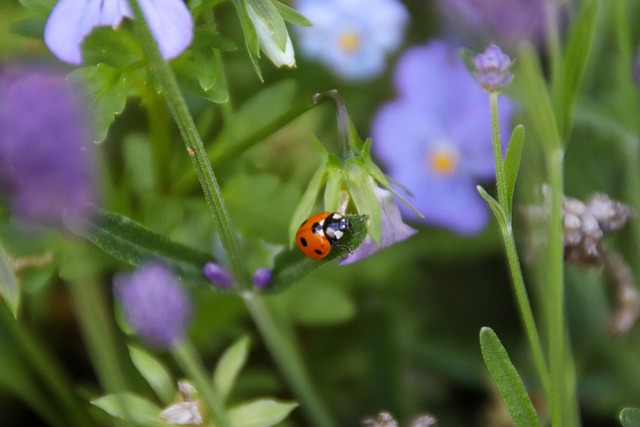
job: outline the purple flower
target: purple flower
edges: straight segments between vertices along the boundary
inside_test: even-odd
[[[494,44],[490,44],[483,53],[477,55],[474,59],[473,63],[475,68],[474,75],[479,84],[488,92],[499,92],[511,83],[513,76],[511,72],[512,62],[510,57],[502,52],[500,48]]]
[[[426,45],[409,49],[399,61],[395,74],[395,84],[400,97],[380,107],[373,122],[373,151],[387,168],[388,175],[408,188],[415,197],[410,200],[414,207],[425,216],[426,222],[447,228],[462,234],[472,234],[481,231],[489,219],[489,210],[475,188],[477,181],[493,180],[495,176],[491,137],[491,125],[488,97],[475,81],[454,49],[441,42],[433,42]],[[502,135],[506,135],[513,108],[510,100],[502,99],[499,108]],[[400,206],[409,216],[418,219],[409,209]]]
[[[126,319],[130,325],[136,332],[149,346],[161,349],[168,349],[180,343],[184,338],[192,317],[192,305],[189,296],[171,270],[165,265],[159,262],[151,262],[141,265],[133,273],[117,275],[114,279],[114,292],[120,303]]]
[[[58,225],[62,223],[63,215],[70,220],[82,218],[90,212],[90,204],[95,202],[91,144],[83,113],[76,94],[60,75],[45,72],[9,70],[0,74],[0,184],[13,213],[29,221]]]
[[[375,185],[374,190],[380,206],[382,227],[382,232],[379,246],[375,244],[371,237],[368,235],[363,243],[351,253],[346,256],[340,263],[342,265],[354,263],[370,256],[384,248],[407,239],[418,232],[403,222],[399,208],[395,201],[392,193]]]
[[[204,265],[203,269],[203,273],[205,277],[215,285],[221,288],[227,288],[231,287],[234,283],[234,279],[231,273],[224,267],[216,263],[212,262],[209,262]]]
[[[74,64],[82,64],[81,43],[96,27],[105,26],[110,26],[115,29],[119,26],[123,18],[133,18],[134,16],[128,0],[59,0],[53,9],[49,17],[44,30],[44,41],[47,46],[60,60]],[[177,56],[190,45],[193,37],[193,19],[183,0],[138,0],[140,6],[153,36],[157,42],[162,55],[166,60]]]
[[[272,270],[266,267],[261,267],[256,270],[253,276],[253,283],[256,288],[261,289],[266,289],[271,282],[272,278]]]
[[[545,30],[545,1],[537,0],[439,0],[440,9],[443,16],[446,30],[456,38],[463,37],[467,43],[478,41],[485,43],[491,41],[497,41],[504,46],[515,47],[519,41],[527,40],[537,43],[542,42]],[[558,7],[550,5],[553,2],[546,2],[551,7]]]
[[[299,0],[296,4],[297,10],[304,15],[314,24],[310,27],[298,28],[299,40],[301,52],[309,58],[323,62],[344,79],[355,81],[374,77],[383,71],[386,63],[385,56],[397,48],[402,41],[409,14],[402,4],[396,0]]]

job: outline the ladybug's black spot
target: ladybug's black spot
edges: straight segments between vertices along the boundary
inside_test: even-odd
[[[300,240],[300,242],[303,247],[307,247],[308,244],[305,238],[303,237],[301,237]]]
[[[311,228],[313,233],[316,234],[323,232],[323,228],[321,224],[317,222],[315,222],[312,226]]]
[[[314,252],[318,255],[322,255],[323,253],[321,250],[317,249],[315,249]]]

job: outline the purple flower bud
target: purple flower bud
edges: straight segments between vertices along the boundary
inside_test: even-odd
[[[498,45],[492,44],[486,48],[485,52],[476,56],[473,61],[475,69],[474,75],[479,84],[488,92],[499,92],[511,83],[513,76],[511,72],[512,62],[510,57],[502,52]]]
[[[62,76],[44,72],[10,70],[0,74],[0,185],[7,196],[13,213],[27,220],[49,224],[61,224],[63,215],[70,219],[81,218],[90,212],[90,204],[95,202],[90,139],[83,112],[76,93],[65,82]]]
[[[159,262],[152,262],[142,265],[132,273],[117,275],[114,279],[114,292],[120,303],[126,319],[139,336],[150,346],[160,349],[167,349],[174,346],[184,339],[188,327],[192,318],[192,305],[189,296],[171,270],[165,265]]]
[[[223,288],[227,288],[231,287],[234,283],[234,279],[231,273],[225,268],[218,264],[213,262],[209,262],[204,265],[203,269],[203,273],[205,277],[215,285]]]
[[[253,283],[255,287],[262,290],[267,288],[271,282],[272,276],[272,270],[266,267],[262,267],[257,269],[254,274],[253,279]]]

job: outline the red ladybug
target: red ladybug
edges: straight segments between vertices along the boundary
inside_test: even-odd
[[[328,255],[332,247],[343,237],[346,230],[351,229],[351,225],[348,219],[337,213],[323,212],[311,216],[302,223],[298,229],[296,235],[296,242],[300,250],[307,256],[313,259],[323,259]]]

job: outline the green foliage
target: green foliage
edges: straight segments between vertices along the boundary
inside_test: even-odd
[[[505,203],[507,212],[512,212],[513,197],[515,191],[515,187],[521,160],[524,143],[525,130],[522,125],[518,125],[514,129],[511,136],[504,162],[505,177],[507,190]]]
[[[13,265],[0,240],[0,299],[2,299],[9,309],[13,316],[17,318],[20,301],[20,292],[17,280],[13,270]]]
[[[271,399],[261,399],[251,402],[241,404],[228,411],[234,427],[270,427],[284,420],[297,405],[296,403],[292,403],[282,402]]]
[[[621,423],[623,427],[640,427],[640,409],[636,408],[624,408],[620,413],[619,418]]]
[[[148,400],[131,393],[125,392],[121,393],[106,395],[91,401],[92,404],[103,410],[113,417],[130,421],[143,426],[156,426],[163,421],[159,418],[160,408]]]
[[[238,375],[247,362],[250,345],[250,341],[248,337],[242,337],[226,350],[220,358],[215,368],[213,375],[213,384],[221,399],[225,401],[228,397],[236,381]]]
[[[164,404],[168,404],[174,397],[176,391],[174,382],[167,368],[157,359],[145,350],[139,347],[129,345],[129,353],[131,360],[136,368],[151,387],[159,398]]]

